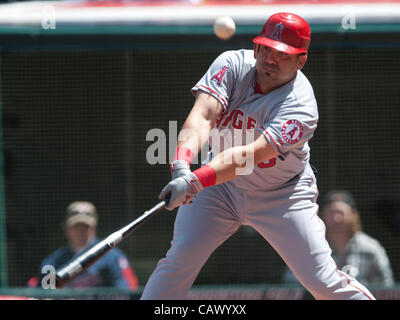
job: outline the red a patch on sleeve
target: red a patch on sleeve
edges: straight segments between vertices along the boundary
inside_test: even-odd
[[[211,79],[212,80],[216,79],[217,80],[217,84],[220,85],[221,85],[221,83],[226,71],[228,70],[228,67],[223,67],[220,71],[215,74]]]
[[[303,132],[303,126],[301,122],[297,120],[293,119],[285,122],[282,126],[281,132],[284,141],[290,144],[294,144],[298,142],[302,138]]]

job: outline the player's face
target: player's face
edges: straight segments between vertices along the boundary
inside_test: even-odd
[[[276,86],[282,85],[293,79],[297,72],[299,70],[303,67],[307,59],[307,55],[300,55],[288,54],[266,46],[258,45],[257,44],[255,52],[256,62],[257,80],[261,86],[263,82],[273,84]]]

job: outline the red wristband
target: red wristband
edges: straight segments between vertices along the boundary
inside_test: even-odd
[[[203,187],[203,188],[215,185],[216,183],[216,173],[214,169],[209,165],[205,165],[200,168],[194,171],[193,174],[195,174],[199,180]]]
[[[190,165],[193,159],[194,159],[194,155],[191,150],[185,147],[178,147],[176,151],[175,157],[174,160],[184,160]]]

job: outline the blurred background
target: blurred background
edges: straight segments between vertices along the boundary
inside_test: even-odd
[[[311,144],[311,163],[318,168],[318,180],[320,195],[337,188],[350,190],[357,200],[364,231],[381,242],[390,260],[395,281],[400,280],[400,177],[398,131],[400,116],[400,1],[260,1],[254,0],[232,1],[142,1],[4,1],[0,6],[0,89],[1,129],[0,224],[0,293],[23,293],[30,278],[38,273],[42,259],[66,241],[60,226],[68,204],[77,200],[91,201],[96,205],[99,215],[98,235],[101,239],[129,222],[157,203],[159,191],[169,181],[170,173],[168,164],[148,164],[145,151],[155,142],[145,140],[150,129],[159,128],[169,136],[169,121],[175,121],[180,129],[194,101],[190,89],[203,75],[212,61],[223,51],[243,48],[252,49],[252,39],[259,33],[264,22],[271,14],[281,11],[293,12],[305,18],[311,26],[312,38],[308,61],[303,70],[313,86],[319,107],[320,117],[319,125]],[[241,228],[238,233],[217,249],[199,274],[194,289],[204,288],[215,293],[224,287],[253,288],[251,298],[266,298],[267,288],[280,288],[285,265],[277,253],[253,229]],[[157,262],[170,246],[175,213],[164,212],[143,226],[119,246],[127,255],[139,279],[139,285],[143,287]],[[236,23],[236,34],[229,40],[219,40],[213,32],[213,24],[217,16],[230,15]],[[398,297],[400,292],[392,288],[392,294],[384,297]]]

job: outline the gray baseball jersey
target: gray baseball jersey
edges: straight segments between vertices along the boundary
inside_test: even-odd
[[[299,71],[293,80],[265,95],[256,92],[255,71],[255,60],[253,50],[224,51],[212,64],[206,73],[191,90],[195,95],[197,90],[205,91],[219,100],[224,109],[217,121],[215,127],[224,137],[231,136],[222,143],[217,139],[210,139],[210,144],[214,155],[233,145],[236,137],[240,137],[240,146],[247,138],[251,139],[253,130],[259,130],[279,154],[280,156],[265,162],[257,164],[251,174],[242,174],[232,181],[236,186],[249,190],[270,190],[282,185],[303,171],[309,159],[309,151],[308,140],[312,137],[317,125],[318,117],[317,105],[311,85],[303,73]]]

